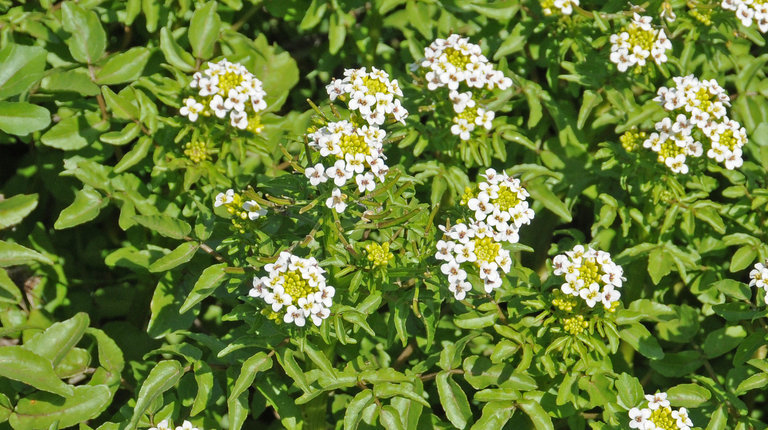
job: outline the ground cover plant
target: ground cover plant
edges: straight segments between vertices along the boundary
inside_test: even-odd
[[[768,88],[766,42],[768,3],[761,0],[592,1],[588,0],[119,0],[0,1],[0,429],[366,429],[764,429],[768,427],[768,217]]]

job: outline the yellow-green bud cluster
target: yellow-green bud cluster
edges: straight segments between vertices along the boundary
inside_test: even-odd
[[[244,234],[248,226],[248,222],[254,221],[260,217],[266,215],[266,210],[261,207],[255,200],[245,200],[241,194],[237,193],[232,189],[226,191],[215,196],[214,207],[224,206],[227,212],[232,216],[231,221],[235,230],[242,234]]]
[[[639,131],[635,128],[634,128],[627,131],[621,135],[619,139],[622,146],[627,152],[633,152],[639,148],[640,148],[643,142],[647,137],[647,133],[644,131]]]
[[[572,335],[577,335],[583,332],[589,325],[582,315],[575,315],[575,316],[563,319],[562,321],[563,327],[565,331]]]
[[[366,244],[365,249],[367,253],[367,259],[372,263],[374,267],[385,267],[394,259],[394,255],[390,252],[389,247],[389,242],[385,242],[381,244],[375,243]]]
[[[211,152],[206,141],[202,140],[195,140],[186,143],[184,153],[193,163],[197,164],[202,162],[211,160]]]

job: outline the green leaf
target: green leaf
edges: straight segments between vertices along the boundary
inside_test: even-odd
[[[106,386],[100,385],[93,386],[84,385],[73,388],[74,394],[63,401],[60,397],[45,392],[36,392],[20,400],[10,418],[10,424],[17,429],[32,429],[65,428],[70,427],[97,417],[107,408],[111,400],[111,392]]]
[[[694,215],[698,218],[704,221],[708,224],[717,232],[721,234],[724,234],[726,230],[722,218],[717,211],[713,208],[709,206],[705,206],[703,207],[698,207],[694,209]]]
[[[115,166],[114,171],[116,173],[121,173],[127,170],[137,164],[145,158],[153,142],[151,137],[147,136],[142,136],[130,151],[123,156]]]
[[[711,395],[710,391],[700,385],[694,384],[679,384],[679,385],[672,387],[667,390],[668,398],[672,406],[684,407],[689,408],[694,408],[698,407],[710,399]]]
[[[141,132],[141,125],[135,122],[132,122],[125,125],[122,130],[116,131],[112,131],[102,134],[99,138],[100,141],[111,145],[120,146],[128,144],[136,138]]]
[[[470,430],[502,429],[512,416],[514,412],[512,405],[505,401],[493,401],[488,403],[483,407],[481,417],[475,422]]]
[[[95,82],[100,85],[113,85],[136,81],[141,75],[152,53],[152,51],[144,47],[134,47],[122,53],[110,56],[102,67],[95,73]]]
[[[258,352],[243,363],[240,373],[229,395],[230,400],[238,397],[245,392],[252,385],[257,373],[269,370],[273,364],[272,357],[266,353],[262,352]]]
[[[389,398],[397,396],[403,397],[420,403],[425,406],[429,407],[429,403],[420,395],[414,392],[412,385],[408,383],[395,384],[391,383],[379,383],[374,386],[374,396],[381,398]]]
[[[195,57],[202,59],[208,59],[213,55],[214,43],[218,37],[221,21],[216,11],[217,2],[213,1],[209,1],[195,11],[191,19],[188,34],[188,38]]]
[[[97,85],[93,83],[85,67],[71,70],[55,70],[46,75],[41,82],[41,87],[47,91],[56,92],[75,92],[85,96],[94,96],[100,94],[101,90]]]
[[[97,343],[98,355],[99,362],[101,367],[111,374],[112,378],[118,385],[121,380],[121,373],[125,365],[125,361],[122,352],[114,340],[109,337],[106,333],[99,329],[93,328],[87,328],[86,333],[95,338]]]
[[[104,53],[106,46],[106,34],[96,13],[92,11],[87,11],[72,1],[67,1],[62,4],[62,20],[63,28],[72,35],[67,41],[70,52],[73,58],[77,61],[83,63],[92,64],[99,60]]]
[[[583,101],[580,109],[578,114],[577,127],[581,130],[586,122],[586,121],[591,113],[603,100],[602,96],[598,93],[594,91],[590,90],[585,90],[583,97]]]
[[[727,406],[723,403],[711,416],[709,423],[706,428],[706,430],[724,430],[726,427],[728,419],[727,411],[726,410]]]
[[[329,45],[329,53],[334,56],[343,46],[346,36],[346,29],[343,19],[339,17],[339,12],[331,14],[329,22],[329,31],[328,35]]]
[[[19,288],[9,276],[5,269],[0,269],[0,303],[6,303],[17,304],[21,302],[23,298]]]
[[[714,358],[724,354],[737,347],[742,340],[747,336],[746,330],[741,325],[733,325],[735,326],[724,327],[711,332],[707,336],[701,346],[707,358]]]
[[[82,190],[77,191],[73,203],[62,211],[54,224],[55,229],[60,230],[70,228],[92,220],[96,218],[100,212],[100,210],[108,204],[108,199],[103,198],[101,194],[86,184]]]
[[[359,392],[349,403],[346,407],[344,418],[344,430],[356,430],[361,421],[361,415],[364,409],[374,402],[372,391],[369,389],[365,389]]]
[[[664,247],[657,247],[650,252],[648,259],[648,263],[647,270],[654,285],[658,284],[662,278],[671,272],[673,263],[673,260]]]
[[[554,427],[550,417],[537,401],[525,399],[517,402],[519,406],[530,418],[536,430],[554,430]]]
[[[5,267],[30,263],[28,262],[36,261],[53,266],[53,261],[44,255],[23,246],[13,243],[2,241],[0,241],[0,267]]]
[[[150,265],[149,268],[150,272],[161,272],[173,269],[174,268],[189,261],[194,255],[199,248],[200,245],[196,242],[188,241],[181,244],[171,252],[160,258]]]
[[[206,362],[202,361],[195,362],[194,373],[195,379],[198,386],[198,390],[189,415],[195,416],[205,409],[212,395],[212,391],[214,382],[214,378],[212,370]]]
[[[160,31],[160,48],[164,55],[168,63],[180,70],[186,72],[190,72],[194,71],[195,60],[193,56],[184,50],[175,40],[172,34],[167,27],[163,27]]]
[[[384,429],[391,430],[389,429],[395,430],[404,429],[402,422],[400,420],[399,412],[390,405],[386,405],[381,408],[379,415],[379,422]]]
[[[737,272],[743,270],[751,265],[753,261],[757,258],[757,252],[754,246],[750,245],[744,245],[737,250],[732,256],[729,269],[730,272]]]
[[[138,103],[135,96],[134,91],[131,87],[127,87],[118,94],[114,93],[108,86],[102,86],[101,88],[104,99],[108,107],[113,114],[115,118],[120,119],[133,120],[137,120],[139,116],[139,112]]]
[[[90,127],[84,117],[80,115],[75,115],[62,120],[56,124],[41,137],[41,141],[44,145],[63,150],[76,150],[81,149],[89,145],[89,140],[86,136],[90,137],[88,131]]]
[[[87,313],[81,312],[69,319],[61,322],[55,323],[42,332],[40,332],[23,344],[24,348],[50,361],[55,367],[74,346],[76,346],[84,334],[90,323],[90,319]]]
[[[91,359],[90,351],[80,348],[75,347],[70,349],[61,361],[54,367],[54,371],[60,379],[66,379],[85,374],[89,372],[88,366],[89,366]],[[92,385],[100,385],[98,384],[89,384]]]
[[[622,373],[616,380],[616,388],[618,392],[618,396],[619,404],[627,409],[630,409],[640,404],[643,399],[644,391],[642,386],[636,378],[626,373]]]
[[[178,219],[165,215],[137,215],[133,217],[136,222],[145,227],[158,233],[163,236],[175,239],[184,239],[191,231],[191,226],[183,220]]]
[[[12,43],[8,43],[4,48],[0,50],[0,64],[2,64],[2,68],[0,68],[0,99],[5,99],[27,91],[36,82],[43,76],[43,72],[46,64],[46,51],[40,47],[19,45]]]
[[[46,128],[50,123],[50,114],[48,110],[40,106],[25,102],[12,102],[0,101],[0,130],[13,135],[25,135]]]
[[[436,377],[436,381],[440,402],[450,422],[457,428],[464,428],[467,424],[472,415],[467,397],[459,385],[452,379],[451,374],[446,371],[441,371]]]
[[[651,367],[663,376],[672,377],[680,377],[694,372],[705,363],[699,352],[693,351],[683,351],[679,353],[671,353],[665,354],[664,358],[656,361],[650,361]]]
[[[180,362],[173,360],[164,360],[156,364],[142,384],[134,408],[129,427],[134,429],[141,419],[144,413],[154,401],[166,391],[172,388],[180,379],[184,372]]]
[[[664,353],[655,337],[642,325],[638,323],[635,323],[620,331],[620,338],[628,343],[637,351],[644,356],[653,360],[664,358]]]
[[[539,202],[546,208],[556,215],[560,217],[562,221],[566,223],[571,221],[572,217],[570,212],[566,205],[542,182],[528,183],[526,187],[534,201]]]
[[[45,391],[64,397],[69,397],[73,395],[73,388],[61,381],[57,376],[50,361],[20,346],[13,345],[0,348],[0,376],[15,380],[39,389]]]
[[[221,263],[209,267],[204,270],[194,285],[192,290],[183,304],[180,309],[180,313],[185,313],[201,301],[212,294],[226,275],[224,270],[228,265],[225,263]]]
[[[37,207],[38,201],[38,194],[19,194],[0,201],[0,229],[3,229],[19,223],[30,213]]]
[[[723,279],[712,284],[711,286],[716,288],[727,296],[735,298],[739,300],[749,301],[752,293],[750,289],[746,284],[730,279]]]
[[[768,373],[759,373],[749,377],[741,382],[738,386],[736,390],[737,393],[742,394],[755,389],[760,389],[768,385]]]

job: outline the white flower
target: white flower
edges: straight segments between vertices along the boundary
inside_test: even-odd
[[[182,425],[176,427],[176,430],[198,430],[196,426],[195,428],[189,421],[185,420],[184,420]]]
[[[664,392],[660,392],[652,395],[648,394],[644,396],[648,402],[648,407],[652,410],[656,410],[661,407],[666,408],[670,406],[670,402],[667,399],[667,394]]]
[[[168,421],[169,420],[162,420],[161,422],[157,423],[155,427],[152,427],[148,430],[171,430],[171,427]]]
[[[222,205],[231,203],[234,199],[234,189],[229,189],[224,193],[219,193],[215,198],[214,207],[218,207]]]
[[[318,184],[326,182],[328,178],[325,174],[325,168],[321,163],[317,163],[314,167],[307,167],[305,170],[305,176],[309,179],[312,186],[317,186]]]
[[[203,110],[204,106],[195,99],[191,97],[184,100],[184,106],[180,110],[180,114],[189,118],[190,121],[195,122],[200,114]]]
[[[305,316],[303,310],[293,305],[287,306],[287,308],[283,319],[285,323],[293,323],[302,328],[305,324]]]
[[[642,409],[638,409],[637,407],[630,409],[629,413],[630,420],[629,425],[631,429],[645,430],[649,429],[649,423],[655,427],[649,420],[651,416],[652,412],[651,410],[646,408]]]
[[[693,422],[690,419],[688,415],[687,408],[682,407],[676,411],[672,411],[672,418],[676,420],[676,424],[680,430],[689,430],[693,426]]]
[[[370,172],[368,172],[363,175],[357,175],[355,179],[360,193],[366,192],[366,191],[370,192],[374,190],[376,186],[375,179],[374,175]]]
[[[456,300],[462,300],[466,297],[466,293],[472,289],[471,283],[464,281],[457,281],[459,282],[449,284],[449,291],[453,292]]]
[[[345,201],[346,196],[342,194],[340,188],[336,188],[332,191],[332,195],[326,201],[326,206],[329,208],[333,208],[338,213],[342,213],[346,210],[347,205]]]

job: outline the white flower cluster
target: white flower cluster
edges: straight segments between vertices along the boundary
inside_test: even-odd
[[[471,222],[457,224],[448,229],[441,225],[447,239],[438,241],[435,258],[446,262],[441,265],[441,272],[448,277],[450,290],[457,300],[463,300],[472,286],[467,280],[468,271],[460,265],[464,263],[471,263],[477,268],[487,294],[502,285],[502,279],[499,270],[505,274],[509,272],[512,262],[509,251],[501,247],[504,242],[515,243],[520,239],[518,233],[521,225],[528,224],[535,214],[525,200],[529,194],[520,184],[518,179],[510,177],[504,173],[498,173],[492,169],[487,169],[485,175],[486,181],[479,185],[480,191],[477,196],[468,199],[467,206],[476,213]]]
[[[255,200],[244,200],[243,197],[232,189],[228,189],[226,192],[218,194],[215,198],[214,203],[214,207],[218,207],[223,205],[227,207],[228,212],[244,220],[247,219],[253,220],[266,215],[267,211],[260,206]]]
[[[763,288],[766,293],[765,299],[768,303],[768,261],[761,263],[757,263],[749,274],[750,280],[749,286],[754,286],[758,288]]]
[[[342,187],[353,178],[360,193],[375,190],[377,178],[383,182],[389,170],[385,162],[386,157],[383,153],[383,142],[385,135],[384,131],[375,126],[367,126],[357,127],[349,121],[339,121],[330,123],[309,135],[311,148],[318,150],[327,164],[318,163],[314,166],[305,168],[305,175],[313,186],[326,182],[330,180],[338,187]],[[335,188],[331,197],[327,200],[326,205],[340,213],[346,209],[345,197],[339,188]]]
[[[541,3],[543,13],[547,16],[553,15],[556,8],[562,15],[571,15],[573,11],[573,6],[579,6],[579,0],[542,0]]]
[[[724,9],[735,11],[736,16],[742,23],[745,27],[750,27],[754,20],[761,32],[768,32],[768,3],[763,0],[723,0],[720,6]]]
[[[154,427],[150,427],[149,430],[174,430],[174,428],[169,422],[168,420],[163,420]],[[199,428],[192,425],[190,421],[184,420],[182,426],[175,426],[175,430],[203,430]]]
[[[610,60],[617,65],[618,71],[623,72],[633,66],[644,67],[647,63],[650,56],[657,65],[667,62],[666,51],[672,48],[672,44],[663,29],[656,30],[651,26],[652,18],[648,16],[641,16],[635,12],[632,22],[619,33],[611,35],[610,41],[612,45],[611,49]]]
[[[683,407],[673,411],[670,407],[670,403],[667,399],[667,393],[661,392],[651,395],[645,395],[647,402],[647,406],[643,408],[631,408],[628,413],[630,419],[629,426],[632,429],[645,430],[690,430],[694,425],[689,417],[687,409]]]
[[[265,266],[269,276],[260,277],[253,277],[253,287],[249,292],[249,296],[263,299],[272,309],[274,313],[284,312],[282,320],[286,323],[292,323],[299,327],[303,327],[309,318],[318,327],[330,314],[330,309],[335,292],[334,287],[326,285],[325,270],[321,268],[314,257],[306,258],[298,257],[287,252],[281,252],[278,258],[275,262]]]
[[[196,72],[193,76],[190,87],[198,90],[198,97],[190,97],[184,100],[184,105],[180,110],[181,115],[188,117],[190,121],[196,121],[199,115],[208,116],[214,115],[219,118],[229,117],[231,126],[242,130],[246,129],[255,133],[261,132],[263,127],[259,113],[267,107],[265,99],[266,93],[262,87],[262,82],[258,79],[239,63],[233,63],[224,59],[216,63],[208,62],[208,68],[202,72]]]
[[[390,80],[387,72],[372,67],[371,72],[367,72],[365,67],[357,69],[345,69],[343,79],[334,79],[330,84],[326,86],[326,90],[332,101],[339,98],[347,102],[349,109],[357,111],[369,125],[383,125],[387,115],[391,115],[395,120],[404,124],[408,112],[394,96],[402,98],[403,94],[396,79]]]
[[[614,309],[618,304],[620,293],[616,288],[621,288],[624,280],[622,267],[612,261],[609,253],[602,251],[597,251],[589,247],[585,249],[583,245],[576,245],[572,250],[556,256],[553,260],[554,274],[558,276],[564,275],[566,282],[561,285],[561,290],[564,294],[582,298],[591,309],[600,301],[607,310]]]
[[[434,91],[443,88],[448,88],[449,96],[456,114],[453,119],[452,133],[459,136],[463,140],[469,140],[472,132],[477,127],[491,128],[495,113],[478,106],[473,97],[473,91],[483,89],[492,90],[496,88],[503,89],[509,88],[512,84],[512,80],[495,68],[482,53],[480,46],[469,42],[469,38],[463,38],[456,34],[452,34],[446,39],[437,39],[429,47],[425,48],[425,57],[421,62],[420,66],[426,70],[425,77],[428,89]],[[470,91],[459,92],[462,83],[467,87]]]
[[[708,157],[724,164],[727,169],[734,169],[743,165],[742,148],[747,141],[746,130],[738,122],[727,117],[726,107],[730,105],[729,98],[724,89],[714,80],[699,80],[692,75],[682,77],[673,78],[676,88],[661,87],[654,100],[658,102],[668,111],[673,113],[675,119],[665,118],[655,125],[657,132],[651,133],[643,143],[644,148],[649,148],[658,154],[658,160],[676,173],[686,174],[690,169],[686,163],[687,157],[701,157],[706,148]]]

